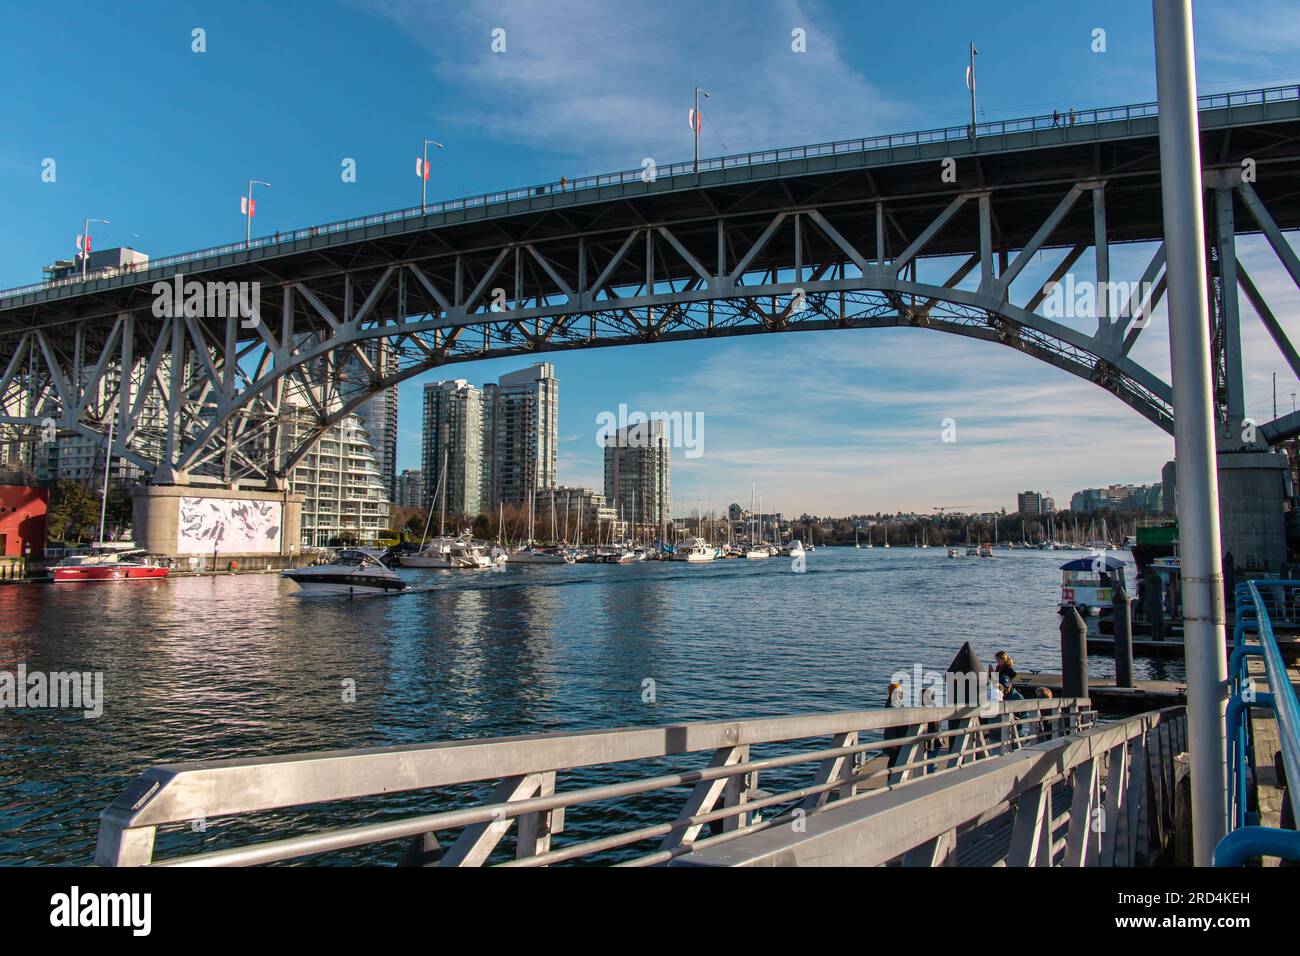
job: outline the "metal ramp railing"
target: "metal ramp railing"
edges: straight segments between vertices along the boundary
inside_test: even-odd
[[[1045,742],[1074,740],[1097,722],[1088,700],[1048,698],[969,707],[927,707],[871,710],[476,740],[157,766],[140,774],[102,815],[95,861],[102,865],[247,865],[299,861],[328,854],[369,853],[364,862],[394,861],[404,847],[406,862],[443,865],[548,865],[576,860],[634,865],[662,864],[707,847],[763,831],[791,815],[815,816],[870,789],[905,793],[918,784],[1003,759]],[[194,832],[202,832],[203,846],[193,853]],[[1167,733],[1166,750],[1179,744]]]
[[[886,865],[1131,866],[1155,864],[1172,839],[1177,774],[1173,757],[1184,749],[1185,715],[1181,706],[1098,725],[1070,736],[1043,741],[989,760],[974,762],[952,771],[923,777],[912,784],[848,798],[802,820],[788,815],[766,831],[705,847],[674,861],[675,866],[881,866]]]
[[[1300,796],[1296,795],[1300,779],[1300,704],[1274,633],[1274,627],[1300,628],[1300,580],[1264,579],[1240,583],[1235,590],[1236,616],[1233,652],[1229,662],[1230,696],[1227,709],[1228,832],[1214,850],[1215,866],[1239,866],[1260,855],[1300,861],[1300,831],[1260,826],[1258,813],[1250,810],[1250,779],[1256,779],[1258,757],[1249,719],[1251,708],[1269,708],[1274,712],[1285,779],[1285,798],[1289,801],[1293,822],[1300,819]],[[1269,691],[1258,690],[1248,668],[1252,659],[1260,659]]]

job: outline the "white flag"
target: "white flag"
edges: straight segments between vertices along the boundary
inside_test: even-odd
[[[247,215],[248,211],[248,200],[246,196],[241,196],[241,215]]]
[[[701,125],[701,114],[692,108],[693,109],[688,110],[688,120],[691,129],[697,133],[700,131]]]
[[[972,89],[972,69],[969,65],[966,70],[965,79],[966,85],[968,90]]]
[[[83,235],[79,233],[76,237],[76,247],[78,251],[81,251],[83,247]]]

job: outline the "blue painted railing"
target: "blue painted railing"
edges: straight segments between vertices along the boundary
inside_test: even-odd
[[[1300,831],[1260,826],[1258,813],[1248,810],[1247,771],[1254,775],[1257,758],[1248,720],[1250,708],[1269,708],[1274,712],[1278,729],[1280,750],[1287,783],[1285,798],[1290,804],[1293,820],[1300,820],[1300,706],[1274,633],[1274,626],[1300,627],[1300,580],[1265,579],[1240,583],[1235,591],[1237,613],[1234,634],[1234,649],[1229,662],[1230,695],[1227,711],[1227,752],[1229,832],[1214,849],[1214,866],[1239,866],[1262,854],[1300,861]],[[1247,669],[1250,658],[1261,658],[1270,692],[1258,691]],[[1257,755],[1271,761],[1272,754]]]

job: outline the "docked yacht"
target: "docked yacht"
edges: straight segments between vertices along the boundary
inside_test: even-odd
[[[341,550],[329,564],[299,568],[285,571],[282,576],[295,582],[304,596],[342,596],[357,597],[397,593],[406,589],[406,584],[373,553],[358,549]]]
[[[464,534],[459,537],[453,538],[444,536],[431,539],[420,552],[401,556],[398,560],[403,567],[411,567],[433,569],[488,569],[494,564],[482,548],[475,544],[469,534]]]
[[[54,583],[64,583],[88,581],[92,582],[164,578],[168,576],[169,566],[167,559],[146,553],[143,549],[112,552],[71,555],[65,558],[50,571]]]
[[[673,553],[672,559],[676,561],[685,561],[691,563],[712,562],[716,556],[716,549],[699,537],[693,537],[687,539],[680,544]]]
[[[525,564],[575,564],[575,557],[570,553],[558,548],[549,549],[531,546],[525,546],[509,552],[506,558],[508,563]]]

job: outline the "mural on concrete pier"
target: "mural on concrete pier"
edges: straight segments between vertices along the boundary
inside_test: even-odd
[[[251,554],[262,553],[279,553],[280,547],[282,505],[278,502],[236,499],[181,497],[179,504],[177,554],[193,553],[206,554],[214,552]]]

